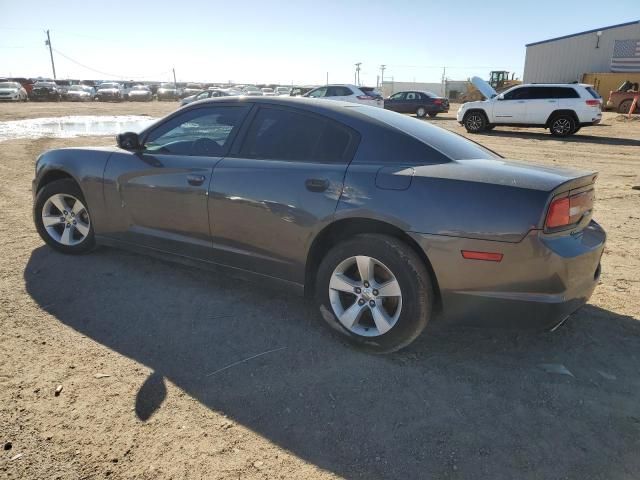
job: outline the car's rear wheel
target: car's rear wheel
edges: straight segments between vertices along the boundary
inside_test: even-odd
[[[428,114],[430,118],[435,118],[437,116],[438,112],[429,112]]]
[[[479,133],[485,130],[488,122],[484,114],[480,112],[474,111],[476,112],[470,112],[466,114],[463,120],[463,123],[466,129],[470,133]]]
[[[430,318],[433,304],[433,289],[429,275],[422,259],[405,243],[390,236],[374,234],[362,234],[345,241],[332,248],[322,261],[318,271],[316,285],[316,301],[327,324],[356,346],[374,353],[385,353],[399,350],[413,341],[425,328]]]
[[[72,179],[63,179],[49,183],[38,192],[34,206],[34,221],[38,232],[42,239],[49,245],[62,253],[73,254],[84,253],[94,248],[95,240],[93,228],[87,204],[78,185]]]
[[[423,107],[418,107],[416,110],[416,116],[419,118],[424,118],[426,114],[427,113],[425,108]]]
[[[618,113],[621,113],[626,114],[630,111],[633,100],[629,99],[624,101],[619,104],[618,109]],[[633,113],[640,113],[640,104],[637,104],[636,108],[635,108]]]
[[[577,126],[575,120],[571,115],[562,114],[557,116],[552,119],[549,126],[551,134],[558,137],[566,137],[574,133]]]

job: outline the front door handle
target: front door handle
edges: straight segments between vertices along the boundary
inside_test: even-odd
[[[199,186],[203,184],[205,180],[205,176],[203,175],[201,175],[191,174],[187,176],[187,180],[190,185],[195,186]]]
[[[305,185],[308,190],[312,192],[323,192],[327,190],[329,186],[329,179],[318,179],[312,178],[314,179],[308,179],[305,181]]]

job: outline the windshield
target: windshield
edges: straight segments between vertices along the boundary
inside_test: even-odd
[[[262,91],[265,92],[270,92],[268,93],[275,91],[271,88],[262,88]]]
[[[244,88],[244,91],[259,91],[259,89],[257,87],[253,86],[248,86]]]
[[[167,89],[174,89],[175,87],[173,83],[162,83],[160,86],[160,88]]]
[[[0,88],[20,88],[20,86],[18,83],[12,82],[0,82]]]
[[[278,87],[277,86],[276,91],[281,92],[288,92],[289,90],[289,88],[287,87]]]
[[[149,87],[148,87],[144,85],[137,85],[133,87],[132,86],[132,90],[136,90],[149,91]]]
[[[78,85],[74,85],[69,88],[70,91],[86,91],[87,87],[85,87]]]
[[[58,86],[54,83],[52,82],[36,82],[35,87],[54,87]]]
[[[496,154],[474,142],[468,140],[462,136],[411,117],[380,108],[365,106],[354,106],[353,108],[359,112],[395,128],[413,137],[438,151],[453,160],[484,159],[495,159],[500,157]]]
[[[119,88],[118,84],[114,83],[104,83],[100,85],[99,85],[98,89],[110,89]]]

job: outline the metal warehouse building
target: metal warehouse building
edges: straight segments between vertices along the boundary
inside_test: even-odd
[[[626,66],[616,68],[615,57],[622,57],[620,61],[635,65],[632,57],[640,55],[640,21],[634,21],[536,42],[526,45],[526,54],[523,81],[527,83],[567,83],[575,81],[582,81],[583,74],[594,72],[609,72],[613,71],[640,72],[640,68],[630,68]]]

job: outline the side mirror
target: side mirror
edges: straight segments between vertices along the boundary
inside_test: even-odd
[[[498,94],[500,95],[497,95],[496,99],[499,101],[500,101],[504,100],[504,96],[502,94]]]
[[[125,150],[132,151],[136,151],[141,149],[140,139],[137,133],[133,132],[126,132],[117,135],[117,143],[120,148]]]

